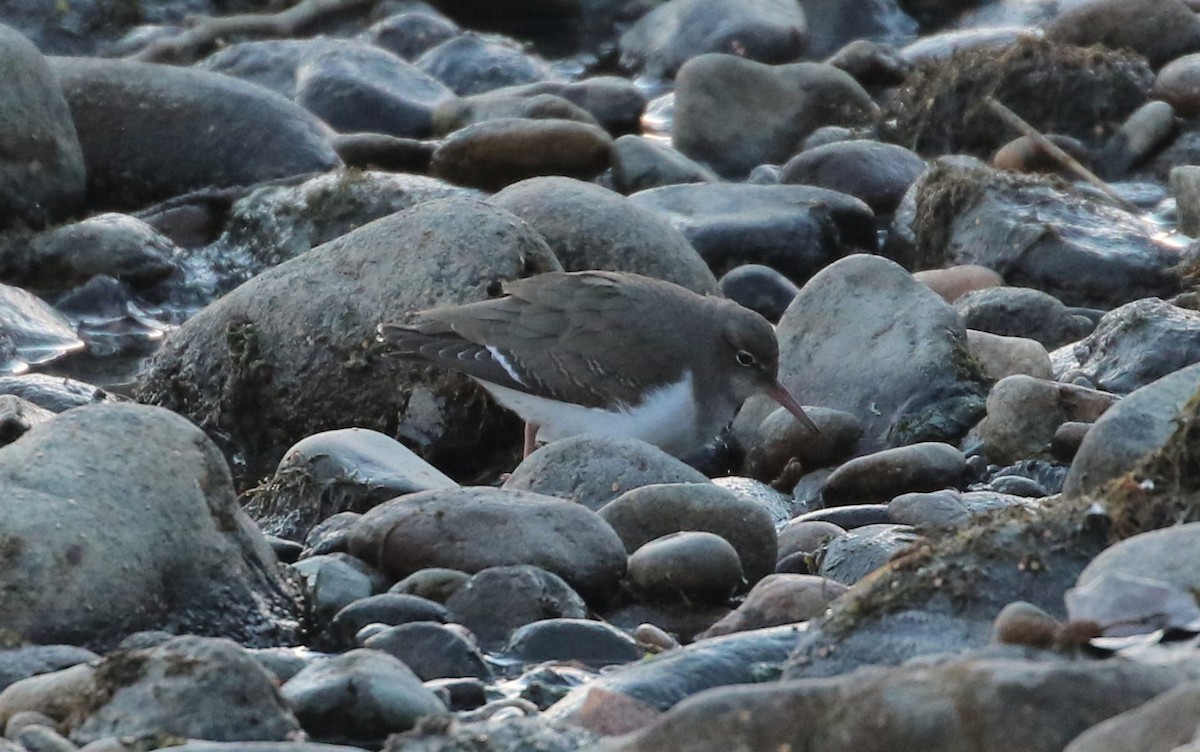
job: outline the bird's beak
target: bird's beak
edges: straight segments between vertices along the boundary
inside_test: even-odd
[[[777,381],[764,390],[767,395],[786,409],[800,421],[803,425],[814,433],[820,433],[819,429],[791,394],[780,382]]]

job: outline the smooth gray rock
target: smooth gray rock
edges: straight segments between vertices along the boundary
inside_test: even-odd
[[[975,491],[961,492],[950,488],[938,491],[906,493],[893,498],[888,505],[889,515],[897,523],[914,527],[921,531],[959,529],[967,527],[980,518],[997,511],[1028,504],[1021,496],[989,491]]]
[[[650,602],[716,603],[721,604],[730,598],[743,582],[742,566],[736,549],[725,539],[713,533],[689,530],[671,533],[648,542],[637,548],[629,557],[627,577],[634,591],[643,599]]]
[[[660,215],[599,186],[563,177],[540,177],[521,181],[502,190],[489,199],[489,203],[508,210],[528,223],[543,236],[566,271],[597,269],[632,272],[672,282],[702,294],[716,294],[717,285],[712,273],[684,235]]]
[[[671,147],[659,143],[643,136],[628,134],[620,137],[614,142],[612,156],[613,184],[620,193],[629,194],[639,191],[674,184],[702,182],[715,182],[720,179],[711,169],[687,157]]]
[[[984,385],[967,358],[965,329],[953,308],[895,263],[876,256],[856,255],[840,260],[821,271],[804,286],[776,326],[781,348],[780,380],[801,403],[845,410],[863,421],[864,433],[857,450],[863,452],[923,441],[955,441],[983,414]]]
[[[317,620],[322,623],[330,621],[339,611],[354,602],[370,596],[387,586],[383,575],[362,561],[345,553],[309,556],[293,565],[293,569],[303,577],[306,587],[309,606]]]
[[[903,493],[918,491],[930,491],[961,485],[965,479],[967,468],[966,459],[961,451],[947,443],[923,442],[916,444],[884,450],[854,459],[839,466],[826,480],[821,495],[828,505],[886,502]]]
[[[987,417],[978,425],[977,432],[984,443],[983,452],[991,462],[1006,464],[1020,460],[1049,456],[1055,434],[1062,424],[1069,421],[1094,422],[1119,402],[1119,396],[1073,384],[1065,384],[1023,375],[1012,375],[996,383],[987,398]]]
[[[581,107],[588,112],[613,136],[641,132],[640,118],[647,105],[647,97],[634,82],[626,78],[617,76],[594,76],[571,82],[546,81],[510,86],[493,90],[489,94],[497,96],[535,96],[541,94],[548,94],[560,97]]]
[[[585,618],[588,612],[586,603],[561,577],[538,567],[523,564],[487,568],[476,573],[448,599],[446,605],[456,622],[464,625],[476,635],[484,648],[495,651],[505,644],[514,630],[540,620],[554,618]]]
[[[229,640],[185,636],[173,638],[154,648],[110,653],[97,667],[98,696],[106,699],[70,730],[70,739],[83,745],[107,737],[135,737],[155,734],[219,741],[284,741],[299,733],[300,725],[267,672],[242,648]]]
[[[380,219],[261,274],[198,313],[171,334],[139,377],[138,399],[175,409],[209,426],[225,451],[242,459],[239,481],[255,480],[272,471],[287,449],[300,439],[323,430],[350,425],[380,431],[405,440],[427,460],[453,477],[461,471],[478,473],[521,439],[518,423],[462,375],[426,365],[368,355],[379,323],[401,321],[409,311],[485,299],[503,281],[560,268],[541,237],[510,213],[467,199],[442,199]]]
[[[710,483],[665,483],[642,486],[626,492],[602,508],[599,514],[619,535],[627,551],[633,553],[649,542],[662,536],[681,531],[701,531],[715,534],[729,542],[737,553],[747,580],[752,583],[773,571],[777,544],[773,517],[764,507]]]
[[[798,3],[787,0],[672,0],[653,9],[623,34],[620,40],[621,63],[624,67],[641,69],[642,73],[652,77],[671,78],[688,59],[703,53],[731,53],[765,63],[785,63],[798,59],[805,49],[807,33],[805,15]]]
[[[5,82],[0,91],[0,176],[0,229],[21,223],[38,227],[63,218],[83,206],[86,179],[83,155],[69,108],[57,81],[45,59],[31,41],[9,26],[0,24],[0,70],[5,71]]]
[[[1138,534],[1118,542],[1095,557],[1079,575],[1076,586],[1083,587],[1108,574],[1114,574],[1158,580],[1176,587],[1188,594],[1200,588],[1200,569],[1196,565],[1197,542],[1200,538],[1200,523],[1193,522]]]
[[[675,146],[684,154],[708,165],[726,178],[742,178],[760,163],[780,164],[796,153],[805,138],[822,125],[864,125],[872,119],[877,109],[869,95],[850,75],[831,66],[817,63],[793,63],[773,67],[732,55],[708,54],[693,58],[680,68],[676,81],[676,102],[673,134]]]
[[[507,86],[537,82],[555,77],[547,64],[538,58],[525,52],[514,43],[500,38],[491,38],[465,32],[429,49],[414,61],[414,65],[444,83],[459,96],[481,93]]]
[[[40,364],[55,360],[65,354],[83,349],[83,342],[76,334],[76,326],[61,313],[41,298],[19,287],[0,284],[0,353],[3,370],[18,373],[27,369],[28,364]]]
[[[733,268],[720,277],[719,284],[722,293],[741,305],[757,312],[772,322],[777,322],[783,313],[799,291],[799,287],[785,276],[770,266],[759,264],[744,264]]]
[[[413,622],[450,622],[450,613],[440,604],[418,596],[393,593],[382,593],[357,600],[347,605],[335,614],[329,626],[330,637],[340,649],[344,649],[355,646],[355,639],[362,629],[373,624],[392,626]]]
[[[362,642],[362,647],[387,653],[402,661],[424,682],[439,678],[462,677],[476,677],[486,681],[492,679],[492,673],[477,647],[452,628],[433,622],[413,622],[386,628]]]
[[[1051,349],[1083,338],[1095,328],[1095,322],[1080,310],[1068,308],[1050,294],[1032,288],[1000,286],[968,292],[955,300],[953,305],[962,317],[967,328],[999,335],[1034,339]]]
[[[409,729],[422,718],[447,714],[446,707],[434,693],[422,685],[417,676],[397,658],[376,650],[356,649],[307,667],[283,685],[279,691],[292,707],[305,730],[314,735],[340,734],[362,739],[373,739]]]
[[[868,140],[848,140],[827,144],[804,150],[788,161],[781,170],[780,182],[784,184],[803,184],[826,188],[851,195],[861,200],[878,214],[887,214],[894,210],[911,184],[926,168],[926,163],[920,156],[901,146]]]
[[[236,503],[227,465],[214,445],[191,423],[164,409],[137,405],[100,405],[76,408],[30,430],[21,439],[0,449],[0,484],[5,490],[0,520],[11,553],[0,580],[8,596],[0,606],[0,627],[34,641],[108,645],[139,629],[158,628],[226,635],[254,645],[295,638],[299,608],[293,586],[285,579],[265,539]]]
[[[577,436],[551,443],[539,448],[514,469],[503,488],[528,491],[570,500],[596,511],[626,491],[646,485],[664,483],[708,483],[708,477],[653,445],[633,439],[618,439],[584,436]]]
[[[396,13],[376,22],[360,35],[363,40],[373,45],[389,51],[407,60],[414,60],[426,51],[459,34],[461,29],[451,20],[436,13],[417,10],[413,12]]]
[[[658,212],[679,229],[713,270],[720,275],[742,264],[757,263],[772,267],[793,280],[803,281],[832,261],[854,251],[874,251],[877,241],[873,227],[874,215],[864,203],[846,194],[809,186],[758,185],[733,183],[700,183],[668,186],[640,192],[629,197],[635,204]]]
[[[1098,490],[1106,482],[1130,470],[1145,456],[1160,449],[1177,429],[1177,420],[1186,405],[1200,389],[1200,363],[1179,370],[1127,395],[1103,415],[1087,433],[1080,445],[1064,483],[1063,496],[1074,497]]]
[[[427,567],[445,567],[473,573],[492,567],[523,564],[538,566],[561,577],[589,601],[601,601],[613,592],[625,568],[624,546],[608,524],[580,504],[517,491],[482,487],[416,493],[381,505],[365,514],[352,531],[350,550],[379,565],[382,570],[397,579]]]
[[[364,512],[380,503],[405,494],[431,489],[458,487],[456,483],[391,437],[370,429],[348,428],[318,433],[303,439],[288,450],[281,461],[272,479],[250,492],[242,504],[265,532],[294,540],[304,540],[317,523],[341,512]]]
[[[84,648],[68,645],[29,645],[0,651],[0,691],[17,681],[36,675],[60,670],[82,663],[90,662],[99,658],[97,654]]]
[[[575,661],[596,669],[617,664],[631,663],[643,657],[644,651],[635,640],[624,632],[604,622],[587,619],[553,618],[527,624],[514,631],[505,647],[505,652],[514,654],[528,664],[550,661]]]
[[[51,58],[51,66],[60,81],[76,127],[87,170],[89,201],[94,207],[135,208],[203,187],[247,185],[309,172],[328,170],[341,164],[331,145],[329,128],[301,108],[274,93],[227,76],[175,66],[92,58]]]

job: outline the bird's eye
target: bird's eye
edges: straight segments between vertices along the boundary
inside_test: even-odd
[[[743,350],[739,350],[736,354],[737,363],[743,366],[752,366],[755,362],[755,357],[750,352]]]

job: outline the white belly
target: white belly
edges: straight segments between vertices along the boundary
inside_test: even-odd
[[[658,446],[673,454],[686,454],[698,448],[714,435],[703,435],[706,431],[698,425],[698,417],[693,396],[693,379],[690,371],[679,381],[651,392],[640,405],[610,410],[564,403],[532,395],[477,379],[502,405],[515,412],[525,420],[540,425],[538,440],[546,442],[583,434],[603,436],[636,438]]]

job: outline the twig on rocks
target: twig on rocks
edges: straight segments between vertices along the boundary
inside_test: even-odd
[[[175,61],[187,57],[228,35],[239,34],[280,37],[292,35],[304,26],[323,16],[374,4],[379,0],[302,0],[293,6],[277,13],[252,13],[219,17],[197,16],[188,19],[189,28],[174,36],[155,41],[127,59],[146,62]]]
[[[1091,184],[1124,209],[1136,215],[1140,210],[1133,204],[1119,194],[1109,185],[1011,110],[989,95],[984,101],[1000,118],[1029,138],[1050,157],[1056,160],[1066,168]]]

